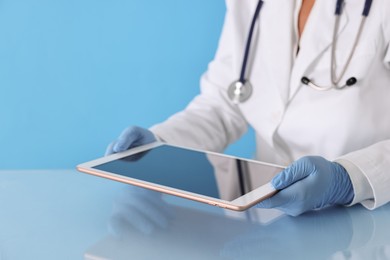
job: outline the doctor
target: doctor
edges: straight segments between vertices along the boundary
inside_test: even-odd
[[[370,210],[379,207],[390,201],[390,0],[297,0],[293,1],[277,0],[227,0],[227,11],[218,49],[214,59],[201,79],[201,93],[182,111],[148,130],[138,127],[129,127],[107,149],[107,154],[121,151],[159,139],[164,142],[220,152],[245,133],[249,125],[256,130],[257,160],[290,166],[274,178],[272,183],[280,192],[257,206],[268,208],[278,208],[293,216],[307,211],[333,205],[351,205],[360,203]]]

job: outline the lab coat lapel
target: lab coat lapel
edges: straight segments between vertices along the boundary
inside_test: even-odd
[[[328,0],[323,0],[321,1],[316,1],[305,27],[304,32],[301,37],[300,42],[300,51],[296,58],[292,71],[290,85],[289,99],[292,99],[299,88],[303,86],[301,79],[304,75],[310,77],[310,72],[309,67],[329,48],[331,48],[335,19],[334,10],[335,12],[335,0],[332,1]],[[341,34],[348,21],[348,16],[345,10],[344,11],[340,18],[339,29],[337,35]]]

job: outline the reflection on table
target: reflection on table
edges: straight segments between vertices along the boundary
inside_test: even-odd
[[[74,259],[319,259],[390,259],[390,204],[370,212],[361,206],[333,208],[306,214],[295,218],[283,215],[276,211],[261,209],[252,209],[242,213],[223,210],[219,208],[171,196],[162,196],[148,193],[129,199],[132,194],[128,185],[68,170],[28,171],[0,171],[0,260],[49,259],[63,260]]]
[[[341,207],[312,212],[298,217],[291,217],[278,214],[273,211],[262,209],[251,209],[252,213],[244,212],[217,211],[212,212],[207,210],[210,206],[205,205],[202,209],[193,207],[175,205],[176,202],[184,199],[167,197],[169,202],[163,199],[159,200],[158,207],[151,209],[152,205],[148,205],[148,210],[138,209],[144,207],[148,195],[154,202],[160,194],[149,191],[137,207],[130,189],[124,190],[122,196],[115,200],[114,211],[109,223],[111,234],[103,238],[88,249],[85,255],[85,259],[128,259],[135,255],[141,256],[145,259],[156,259],[162,256],[167,256],[171,259],[352,259],[390,259],[390,228],[388,221],[390,214],[390,204],[374,211],[369,211],[359,206],[349,208]],[[135,210],[143,217],[141,223],[137,222],[134,217]],[[153,227],[146,230],[138,225],[145,226],[146,221]],[[259,218],[249,217],[252,215],[263,216]],[[149,212],[159,217],[146,214]],[[164,219],[164,224],[159,223]]]

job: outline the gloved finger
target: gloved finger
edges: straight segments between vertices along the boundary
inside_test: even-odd
[[[110,143],[106,149],[104,157],[105,156],[107,156],[111,154],[115,153],[113,149],[113,148],[116,143],[116,141],[114,141]]]
[[[256,205],[256,207],[261,208],[274,208],[282,211],[288,215],[293,216],[297,216],[303,213],[306,210],[303,210],[303,203],[300,202],[295,200],[288,194],[279,194],[282,192],[279,192],[279,193],[268,199],[263,201]]]
[[[306,179],[302,181],[297,182],[286,188],[280,191],[269,199],[263,201],[256,205],[256,207],[265,208],[275,208],[281,210],[288,215],[297,216],[310,209],[313,205],[313,199],[308,194],[304,192],[308,181],[310,182],[311,180]],[[314,193],[312,197],[317,197]]]
[[[292,163],[289,167],[288,167],[277,175],[272,179],[272,185],[273,185],[275,189],[279,190],[283,189],[308,176],[312,171],[311,167],[312,163],[309,158],[305,157],[304,157]]]
[[[140,131],[142,131],[137,127],[129,127],[123,131],[119,137],[116,144],[114,145],[113,150],[116,152],[121,152],[126,150],[130,147],[132,143],[136,142],[140,137],[141,135]]]
[[[295,199],[295,198],[293,194],[287,190],[282,190],[273,196],[257,204],[256,207],[261,208],[274,208],[283,206],[287,206],[291,204],[292,204]]]

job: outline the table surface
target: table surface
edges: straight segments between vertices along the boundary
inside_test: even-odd
[[[8,171],[2,170],[0,174],[0,260],[37,259],[192,259],[390,259],[390,204],[370,212],[361,206],[331,208],[302,215],[298,217],[289,217],[275,210],[254,209],[244,212],[233,212],[204,204],[166,195],[162,197],[152,192],[140,193],[146,196],[132,196],[133,188],[128,185],[81,173],[74,170],[40,170]]]

